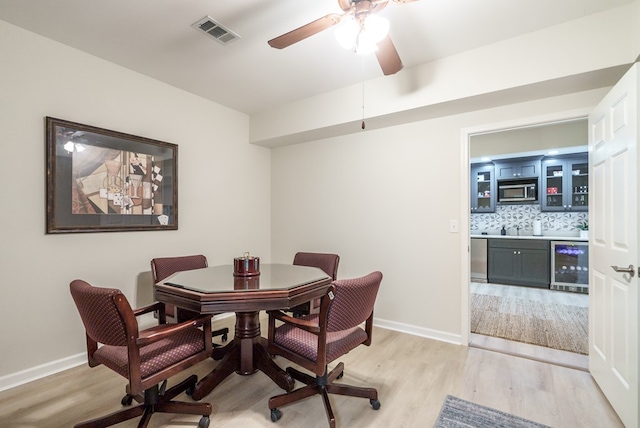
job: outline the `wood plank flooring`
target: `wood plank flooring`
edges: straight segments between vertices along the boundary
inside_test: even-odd
[[[470,282],[470,289],[471,293],[491,295],[505,297],[519,298],[534,301],[563,304],[584,307],[588,307],[588,295],[586,294],[562,291],[530,287],[496,284],[486,283]]]
[[[345,374],[341,382],[376,387],[382,405],[379,411],[372,410],[367,399],[331,396],[339,428],[368,427],[432,427],[447,394],[555,427],[570,428],[615,428],[623,426],[588,372],[476,348],[454,345],[375,327],[372,346],[361,346],[339,360],[345,362]],[[0,427],[36,428],[69,427],[78,422],[121,409],[120,400],[124,394],[125,380],[105,367],[90,368],[84,365],[0,393]],[[231,375],[205,399],[213,404],[211,427],[328,428],[321,398],[317,396],[282,408],[282,419],[275,424],[271,422],[267,402],[269,397],[281,393],[280,389],[261,372],[250,376]],[[152,417],[150,427],[196,427],[199,417],[157,414]],[[207,360],[173,379],[171,385],[193,372],[202,377],[216,365],[217,361]],[[233,326],[234,317],[214,321],[214,327]],[[126,422],[117,427],[135,427],[138,422]],[[275,362],[285,367],[289,362],[278,357]],[[183,394],[180,399],[191,400]]]
[[[470,338],[470,346],[555,364],[582,370],[588,371],[588,356],[515,341],[480,335],[471,333]],[[588,307],[588,295],[579,293],[507,285],[471,282],[470,287],[471,293],[518,298],[535,301],[584,307]]]

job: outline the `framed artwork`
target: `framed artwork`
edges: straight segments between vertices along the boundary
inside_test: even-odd
[[[94,232],[160,230],[178,230],[177,166],[177,145],[58,119],[46,117],[46,234]]]

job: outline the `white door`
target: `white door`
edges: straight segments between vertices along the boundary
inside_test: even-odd
[[[638,242],[640,238],[638,231],[638,145],[638,65],[634,65],[616,85],[589,116],[590,209],[589,213],[590,229],[589,342],[589,369],[601,389],[627,427],[637,427],[640,422],[639,412],[638,337],[639,317]],[[630,273],[615,271],[612,266],[630,269]]]

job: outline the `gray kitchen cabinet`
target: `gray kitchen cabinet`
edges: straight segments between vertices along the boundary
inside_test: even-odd
[[[540,176],[541,172],[541,162],[539,158],[534,159],[513,161],[508,160],[495,162],[495,174],[497,180],[528,178],[536,178]]]
[[[544,288],[550,288],[550,266],[549,241],[545,240],[493,239],[488,239],[488,282],[493,283],[530,286]]]
[[[495,213],[496,201],[495,171],[493,164],[472,164],[471,169],[470,179],[471,177],[470,190],[471,201],[470,205],[471,213]]]
[[[589,174],[588,165],[588,154],[579,156],[575,156],[568,158],[563,158],[543,160],[542,165],[543,171],[542,175],[541,196],[541,211],[552,212],[562,212],[566,211],[577,212],[584,212],[588,211],[588,179]]]

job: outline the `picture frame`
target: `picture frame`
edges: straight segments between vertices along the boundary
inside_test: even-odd
[[[178,230],[178,178],[177,174],[178,146],[173,144],[46,116],[46,234],[131,231]]]

